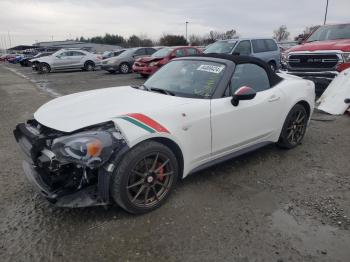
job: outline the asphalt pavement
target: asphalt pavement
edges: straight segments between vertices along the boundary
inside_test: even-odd
[[[49,203],[36,192],[24,177],[21,166],[22,154],[12,135],[12,131],[16,124],[30,118],[40,105],[58,96],[99,88],[127,85],[140,85],[145,80],[134,74],[123,75],[106,73],[102,71],[86,72],[64,72],[41,75],[28,68],[8,64],[0,66],[0,249],[0,261],[239,261],[315,261],[350,262],[350,116],[344,116],[327,118],[315,113],[302,145],[292,150],[282,150],[273,145],[215,166],[190,176],[178,184],[177,188],[165,204],[154,212],[140,216],[129,215],[117,206],[74,209],[57,208]]]

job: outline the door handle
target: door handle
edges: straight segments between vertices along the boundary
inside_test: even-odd
[[[271,102],[277,101],[281,98],[280,97],[276,95],[273,95],[269,97],[268,101]]]
[[[189,127],[190,129],[192,125],[190,124],[186,124],[182,126],[182,128],[184,131],[188,131]]]

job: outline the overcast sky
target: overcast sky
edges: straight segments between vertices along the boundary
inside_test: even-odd
[[[9,31],[12,46],[20,44],[32,44],[37,41],[63,40],[82,36],[89,37],[107,33],[118,34],[128,37],[132,34],[142,34],[157,40],[163,33],[180,34],[185,35],[185,21],[189,21],[188,33],[199,35],[207,34],[210,30],[225,31],[233,28],[237,30],[240,36],[272,36],[272,31],[284,23],[293,36],[299,34],[305,26],[314,25],[323,23],[326,0],[170,0],[130,0],[126,1],[118,0],[0,0],[0,46],[9,45],[8,32]],[[329,0],[328,23],[350,22],[350,0]]]

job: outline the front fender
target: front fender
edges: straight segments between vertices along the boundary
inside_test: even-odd
[[[154,138],[165,138],[170,140],[177,144],[182,151],[182,147],[181,143],[177,137],[168,130],[163,127],[159,124],[160,126],[158,130],[153,128],[147,124],[127,116],[121,116],[112,120],[116,127],[120,131],[126,142],[130,149],[131,148],[143,141]]]

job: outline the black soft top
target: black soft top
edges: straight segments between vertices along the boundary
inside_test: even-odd
[[[255,57],[250,56],[238,55],[222,54],[211,53],[207,54],[202,54],[196,55],[194,56],[201,57],[207,57],[223,59],[228,60],[234,62],[237,66],[237,64],[252,63],[257,65],[263,68],[266,72],[268,76],[270,84],[270,86],[273,86],[277,84],[283,80],[283,78],[279,77],[270,67],[267,63],[260,59]]]

